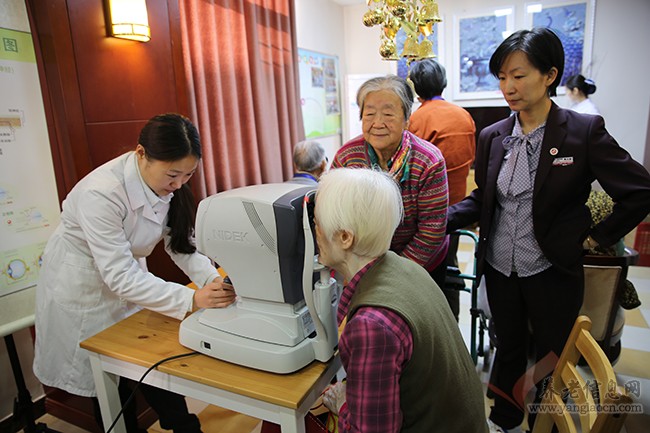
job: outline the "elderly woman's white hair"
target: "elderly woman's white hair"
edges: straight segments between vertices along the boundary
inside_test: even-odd
[[[410,118],[412,106],[414,102],[414,95],[412,87],[407,81],[400,77],[395,75],[387,75],[385,76],[375,77],[368,80],[361,85],[357,92],[357,104],[359,108],[359,118],[363,119],[363,112],[365,105],[365,100],[370,93],[381,91],[388,91],[392,92],[400,99],[405,121]]]
[[[399,187],[389,175],[381,171],[364,168],[336,168],[321,177],[317,191],[315,215],[321,232],[327,239],[332,240],[335,233],[342,231],[348,231],[354,234],[354,243],[351,252],[361,257],[379,257],[389,249],[394,232],[402,219],[403,211],[402,197]]]

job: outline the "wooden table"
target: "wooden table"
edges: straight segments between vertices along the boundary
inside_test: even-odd
[[[297,372],[284,375],[264,372],[218,360],[201,354],[163,363],[146,376],[145,383],[257,418],[280,424],[283,433],[305,433],[304,417],[341,366],[338,355],[327,363],[315,361]],[[118,376],[127,377],[137,381],[149,367],[167,357],[192,351],[179,344],[178,333],[180,321],[147,310],[143,310],[80,343],[81,347],[89,351],[104,426],[107,430],[121,409],[117,386]],[[126,432],[121,416],[113,431],[119,433]]]

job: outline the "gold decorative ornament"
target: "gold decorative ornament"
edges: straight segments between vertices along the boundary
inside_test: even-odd
[[[396,18],[392,18],[388,20],[388,21],[383,27],[383,31],[385,36],[390,40],[394,41],[395,37],[401,26],[400,20]]]
[[[433,51],[433,44],[429,37],[434,33],[434,25],[442,21],[439,12],[439,8],[436,0],[366,0],[369,8],[363,17],[362,21],[365,26],[370,27],[377,25],[381,26],[380,39],[380,56],[386,60],[398,60],[402,58],[407,59],[407,64],[414,60],[437,57]],[[405,32],[406,38],[402,50],[399,52],[396,37],[400,29]]]
[[[398,60],[395,43],[391,40],[384,40],[380,47],[380,54],[384,59],[391,60]]]
[[[415,59],[419,57],[419,44],[417,40],[412,35],[408,35],[404,43],[404,46],[402,51],[401,56],[410,59]]]
[[[403,18],[406,14],[408,11],[408,6],[405,1],[401,1],[392,6],[389,6],[389,12],[394,16],[399,18]]]
[[[433,23],[443,21],[439,15],[439,11],[438,4],[433,0],[429,0],[427,1],[422,1],[423,5],[419,10],[419,20],[426,22],[433,22]]]

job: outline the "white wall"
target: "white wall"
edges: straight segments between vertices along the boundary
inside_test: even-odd
[[[598,90],[592,97],[604,116],[608,130],[637,161],[644,162],[645,148],[649,146],[650,86],[644,72],[650,70],[650,56],[646,45],[650,38],[650,0],[596,0],[596,7],[591,72],[590,76],[597,82]],[[331,44],[329,53],[341,55],[341,77],[345,78],[346,74],[378,74],[395,73],[395,63],[381,60],[378,52],[379,44],[379,31],[377,27],[367,28],[362,23],[362,17],[367,8],[365,1],[360,0],[350,6],[351,0],[338,0],[348,5],[342,6],[331,0],[333,8],[342,9],[343,16],[324,13],[326,0],[296,0],[297,8],[301,10],[297,17],[299,47],[303,41]],[[506,7],[515,7],[515,23],[522,24],[526,4],[533,0],[438,0],[443,21],[440,28],[444,43],[440,61],[447,66],[449,85],[444,95],[447,99],[452,100],[454,66],[453,53],[453,30],[454,15],[468,14]],[[495,100],[463,100],[454,102],[466,106],[505,105],[504,101],[500,98]],[[568,106],[567,97],[561,96],[555,99],[562,106]],[[331,42],[344,40],[341,47]]]
[[[593,77],[597,85],[597,92],[592,96],[594,103],[598,106],[606,121],[607,128],[618,141],[621,146],[627,149],[635,160],[642,162],[650,144],[648,143],[650,111],[650,83],[647,71],[650,71],[650,52],[648,46],[650,39],[650,0],[598,0],[596,6],[596,15],[593,56]]]
[[[297,41],[298,47],[326,54],[337,56],[339,61],[339,77],[344,78],[347,69],[344,51],[344,28],[343,24],[344,12],[344,7],[330,0],[295,0]],[[325,149],[330,161],[342,143],[341,134],[315,138]],[[341,91],[340,96],[342,115],[342,127],[345,127],[344,94],[343,83],[339,83]]]

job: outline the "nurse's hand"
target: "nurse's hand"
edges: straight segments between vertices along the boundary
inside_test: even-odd
[[[194,292],[194,308],[221,308],[232,304],[236,299],[236,293],[233,286],[230,284],[224,283],[222,278],[219,277]]]

